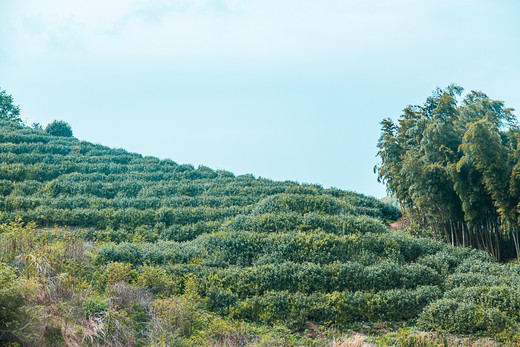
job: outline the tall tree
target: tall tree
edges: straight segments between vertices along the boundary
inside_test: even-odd
[[[378,145],[381,162],[375,169],[378,173],[378,179],[386,184],[388,191],[397,197],[409,218],[423,226],[431,228],[436,236],[443,237],[453,245],[473,246],[487,250],[496,258],[507,257],[520,254],[518,242],[520,195],[520,158],[518,126],[511,109],[505,108],[503,102],[492,100],[482,92],[471,91],[461,100],[462,88],[454,84],[444,89],[437,89],[422,106],[408,106],[396,124],[386,118],[382,123],[382,132]]]
[[[17,123],[17,124],[21,124],[22,122],[21,118],[19,117],[20,113],[20,109],[18,105],[14,105],[12,96],[8,95],[6,91],[0,89],[0,119],[1,119]]]

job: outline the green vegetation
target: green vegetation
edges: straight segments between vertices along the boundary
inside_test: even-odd
[[[13,122],[21,125],[22,121],[19,116],[20,114],[20,110],[19,106],[13,104],[13,97],[6,92],[0,88],[0,120],[8,121],[9,122]]]
[[[229,172],[178,164],[78,140],[70,136],[56,136],[39,127],[30,128],[12,120],[0,119],[0,345],[227,346],[317,346],[346,343],[365,327],[392,326],[391,331],[373,340],[379,344],[426,345],[443,344],[445,334],[477,334],[507,343],[519,343],[520,305],[520,264],[498,264],[488,253],[472,248],[454,247],[447,243],[390,230],[388,224],[401,216],[397,208],[360,194],[317,186],[257,179],[251,175],[235,176]],[[434,331],[436,335],[420,335],[419,329]]]
[[[472,91],[459,101],[463,88],[453,85],[443,90],[438,90],[421,106],[408,106],[396,124],[389,119],[382,121],[382,134],[378,144],[382,164],[376,168],[380,179],[387,184],[388,189],[397,199],[406,212],[406,216],[419,228],[430,228],[437,239],[442,239],[454,245],[470,246],[488,251],[496,259],[506,260],[520,257],[519,233],[520,227],[520,196],[519,192],[520,176],[519,128],[511,109],[505,108],[503,102],[489,99],[484,93]]]
[[[67,123],[63,121],[54,121],[46,126],[45,131],[51,135],[56,136],[68,137],[72,137],[73,134],[71,126]]]

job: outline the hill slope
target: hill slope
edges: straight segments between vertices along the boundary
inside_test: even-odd
[[[391,232],[385,223],[399,217],[399,210],[372,198],[350,192],[288,182],[278,182],[187,165],[179,165],[170,160],[160,160],[69,138],[51,136],[41,131],[3,123],[0,127],[0,206],[2,225],[0,236],[0,328],[0,343],[122,345],[317,345],[329,343],[335,330],[341,332],[363,321],[418,322],[425,328],[462,333],[481,332],[514,341],[520,313],[519,267],[498,265],[485,253]]]
[[[276,182],[247,175],[236,177],[228,171],[215,171],[203,166],[196,169],[190,165],[179,165],[170,160],[160,160],[69,138],[51,136],[44,132],[26,128],[15,128],[4,125],[0,129],[0,187],[2,216],[4,221],[20,217],[28,221],[34,221],[43,226],[63,225],[104,229],[132,229],[142,226],[179,238],[178,231],[186,238],[192,238],[201,233],[218,230],[223,221],[254,210],[267,197],[278,195],[277,199],[288,200],[300,213],[309,213],[315,210],[326,214],[358,216],[365,215],[381,219],[394,219],[398,217],[398,211],[374,199],[359,194],[333,189],[323,189],[317,186],[301,185],[291,182]]]

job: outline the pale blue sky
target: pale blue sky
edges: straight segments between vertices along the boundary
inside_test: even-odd
[[[60,0],[2,0],[0,6],[0,87],[13,95],[28,123],[38,122],[44,125],[55,119],[69,121],[77,138],[185,163],[229,170],[237,174],[248,173],[277,180],[292,180],[338,187],[380,197],[385,195],[385,188],[377,183],[371,168],[377,163],[376,144],[380,130],[379,122],[386,117],[397,118],[405,105],[421,103],[437,87],[457,82],[468,90],[478,89],[514,108],[520,109],[520,1],[373,0],[96,0],[82,1]]]

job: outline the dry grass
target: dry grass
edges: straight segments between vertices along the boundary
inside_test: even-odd
[[[332,344],[330,345],[333,347],[362,347],[375,346],[374,344],[366,342],[365,339],[366,341],[367,336],[362,334],[356,333],[354,333],[354,334],[341,340],[333,340]]]

